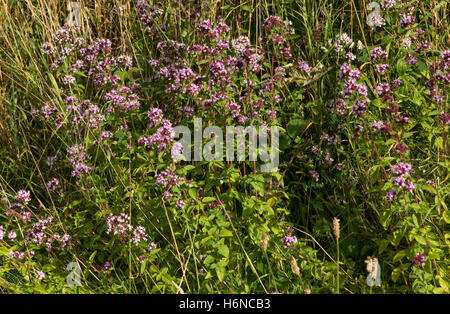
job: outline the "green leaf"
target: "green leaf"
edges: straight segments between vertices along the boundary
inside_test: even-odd
[[[393,258],[393,262],[399,261],[400,260],[408,254],[405,253],[408,253],[404,250],[402,250],[398,252]]]
[[[203,203],[208,203],[213,202],[217,199],[216,198],[212,197],[204,197],[202,200]]]
[[[286,134],[285,133],[281,133],[280,135],[279,133],[279,140],[280,150],[284,151],[285,150],[291,147],[291,141],[290,137]]]
[[[420,235],[414,235],[415,240],[422,245],[426,246],[424,245],[426,245],[426,241],[424,237]]]
[[[96,255],[97,251],[96,251],[92,253],[89,258],[89,262],[90,260],[91,264],[94,259]]]
[[[289,135],[291,138],[295,138],[296,136],[300,135],[303,130],[304,130],[308,123],[307,121],[300,119],[294,119],[290,121],[287,126],[287,131]]]
[[[218,249],[218,252],[223,256],[226,258],[230,257],[229,256],[229,248],[225,245],[220,245]]]
[[[389,241],[384,239],[380,242],[378,250],[378,254],[380,254],[386,249],[389,244]]]
[[[51,272],[53,270],[57,268],[53,265],[51,264],[47,264],[43,266],[42,269],[43,271],[47,273],[47,272]]]
[[[443,218],[446,223],[450,223],[450,212],[449,210],[445,210],[443,213]]]
[[[397,268],[395,268],[392,272],[391,276],[393,281],[396,282],[400,276],[402,271],[401,270],[398,266]]]
[[[406,73],[407,67],[405,61],[401,58],[399,58],[396,65],[396,68],[399,75],[402,75]]]
[[[219,236],[224,237],[232,237],[233,235],[233,234],[230,230],[226,229],[221,229],[219,235]]]
[[[191,188],[190,188],[188,192],[189,196],[195,200],[197,200],[197,189]]]
[[[140,273],[143,274],[145,272],[147,264],[147,260],[144,260],[141,264],[140,269]]]
[[[216,272],[219,280],[220,281],[222,282],[225,276],[226,270],[225,266],[221,264],[217,264],[216,268]]]

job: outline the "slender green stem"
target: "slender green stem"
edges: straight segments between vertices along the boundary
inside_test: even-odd
[[[340,288],[339,275],[340,260],[339,243],[339,238],[336,239],[337,251],[337,272],[336,270],[337,274],[337,294],[341,293],[340,292]]]

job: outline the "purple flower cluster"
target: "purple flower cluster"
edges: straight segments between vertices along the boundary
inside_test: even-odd
[[[407,65],[413,65],[417,64],[418,60],[413,54],[411,51],[409,52],[408,52],[404,58],[405,61]]]
[[[101,270],[104,271],[109,270],[113,265],[113,263],[109,261],[106,262],[102,265]]]
[[[336,98],[338,99],[331,99],[330,102],[331,112],[335,114],[341,115],[345,115],[348,109],[347,104],[346,106],[345,100],[341,98]]]
[[[303,61],[298,63],[298,66],[300,70],[306,72],[306,73],[310,73],[312,69],[309,65],[307,61]]]
[[[285,235],[281,240],[281,241],[284,245],[285,250],[286,249],[290,248],[293,244],[297,243],[298,240],[296,236],[292,235]]]
[[[75,177],[80,176],[85,173],[92,171],[96,170],[95,169],[94,167],[90,167],[84,164],[84,161],[89,158],[88,154],[86,153],[86,149],[81,145],[75,145],[68,149],[68,153],[70,156],[70,164],[74,169],[72,172],[72,176]]]
[[[46,189],[49,191],[53,191],[54,187],[59,185],[59,180],[56,178],[54,178],[47,183],[46,184]]]
[[[322,138],[323,141],[327,142],[328,145],[336,145],[338,143],[338,139],[336,135],[331,135],[331,136],[326,133],[326,134],[323,135]]]
[[[450,50],[446,50],[440,54],[440,60],[437,61],[435,66],[433,69],[435,72],[430,79],[426,81],[424,85],[428,88],[429,92],[427,94],[434,102],[439,104],[444,103],[444,97],[442,93],[442,88],[444,91],[450,82],[450,73],[448,70],[450,67]],[[447,124],[448,119],[445,114],[440,116]],[[439,84],[442,84],[441,90]]]
[[[156,184],[164,188],[168,188],[170,189],[171,187],[179,185],[181,180],[185,179],[183,178],[180,179],[173,171],[175,170],[171,167],[169,167],[166,172],[165,170],[156,175]]]
[[[29,243],[32,242],[38,244],[42,244],[44,240],[48,238],[47,234],[45,233],[49,226],[52,222],[53,221],[52,217],[47,217],[49,218],[39,220],[39,221],[33,224],[31,228],[27,231],[27,236],[24,240],[25,243]]]
[[[242,124],[246,122],[248,118],[245,116],[241,114],[241,107],[239,104],[235,103],[229,103],[226,108],[228,109],[232,116],[235,121],[237,121]]]
[[[16,260],[20,260],[24,258],[25,258],[25,254],[24,252],[16,251],[10,251],[9,254],[10,257],[16,259]]]
[[[388,56],[388,53],[385,51],[380,47],[375,47],[375,48],[371,50],[371,55],[370,57],[371,61],[374,61],[378,59],[379,58],[384,58]]]
[[[400,23],[400,28],[404,28],[415,23],[415,17],[411,15],[406,15],[408,16],[404,16]]]
[[[392,183],[400,188],[405,188],[406,191],[411,192],[416,188],[411,180],[411,179],[406,180],[405,176],[415,173],[410,164],[402,162],[392,167],[392,172],[397,175],[400,175],[392,179]]]
[[[386,71],[390,69],[391,68],[389,64],[377,64],[374,68],[375,72],[381,74],[381,75],[385,75]]]
[[[415,265],[422,265],[420,266],[424,267],[426,263],[426,254],[424,253],[417,253],[417,255],[413,258],[412,263]]]
[[[384,10],[388,9],[392,7],[396,4],[396,0],[382,0],[381,4],[381,8]]]
[[[385,24],[385,19],[380,15],[374,14],[368,18],[368,23],[372,28],[384,26]]]
[[[53,116],[58,112],[58,109],[54,106],[51,105],[51,102],[47,102],[40,110],[41,116],[44,121],[47,120]]]
[[[146,1],[140,0],[137,4],[136,6],[139,11],[141,21],[145,24],[145,27],[147,31],[151,30],[155,23],[154,18],[155,20],[155,16],[157,16],[162,15],[163,11],[163,10],[154,6],[150,7]]]
[[[295,31],[292,27],[292,21],[283,21],[279,16],[275,16],[271,15],[264,21],[263,28],[270,34],[260,39],[261,43],[268,45],[270,40],[276,44],[276,48],[282,56],[288,58],[292,57],[291,51],[289,46],[287,45],[286,36],[291,35],[295,33]]]
[[[141,241],[147,241],[148,237],[146,233],[145,228],[142,226],[133,227],[130,223],[130,218],[126,213],[121,213],[118,215],[114,215],[110,213],[106,220],[107,224],[107,234],[113,233],[113,234],[118,236],[122,241],[129,237],[132,243],[138,246]],[[133,232],[131,236],[131,231]]]
[[[388,190],[385,197],[386,197],[386,199],[390,201],[394,200],[397,194],[397,190]]]
[[[148,239],[146,232],[144,227],[140,226],[139,226],[135,228],[133,232],[133,238],[130,240],[137,246],[142,241],[147,241]]]
[[[23,211],[22,216],[21,218],[23,222],[30,222],[31,220],[32,213],[30,212],[24,212]]]
[[[41,49],[42,53],[46,55],[52,55],[56,53],[57,51],[56,47],[54,47],[50,42],[46,42],[42,45]]]
[[[385,82],[381,83],[377,83],[375,87],[375,92],[379,94],[377,95],[384,96],[390,94],[391,91],[389,83]]]
[[[319,176],[318,172],[314,170],[310,170],[309,173],[313,178],[317,183],[319,180]]]
[[[160,152],[164,151],[169,145],[173,141],[175,134],[174,130],[170,121],[166,119],[161,119],[161,125],[156,131],[153,135],[147,137],[145,136],[141,137],[138,141],[138,145],[145,145],[148,150],[152,150],[152,146],[156,146]],[[150,122],[154,124],[154,121]]]
[[[402,162],[398,164],[393,166],[392,168],[392,172],[395,174],[400,175],[407,175],[410,173],[414,173],[414,170],[413,170],[411,165],[407,163]]]
[[[244,55],[247,50],[250,46],[250,39],[246,36],[241,36],[236,39],[232,40],[232,47],[235,53],[240,56]]]
[[[17,236],[17,233],[14,231],[10,231],[12,232],[8,233],[8,236],[7,236],[9,240],[13,241]]]
[[[336,42],[334,46],[335,51],[339,53],[339,52],[343,51],[345,45],[346,46],[350,46],[353,42],[351,38],[349,37],[347,33],[342,33],[344,34],[340,34],[336,35]]]
[[[339,74],[338,79],[343,82],[343,90],[340,91],[341,96],[345,99],[349,99],[354,94],[354,104],[352,108],[353,112],[356,116],[363,116],[367,108],[367,104],[369,103],[369,99],[367,97],[368,91],[367,86],[363,83],[358,83],[356,79],[359,79],[361,74],[359,70],[352,69],[350,64],[345,62],[341,65]],[[338,107],[337,109],[343,112],[344,105],[341,100],[340,110]],[[336,100],[333,104],[337,104]]]
[[[450,114],[446,114],[445,112],[441,112],[440,115],[441,119],[443,120],[444,124],[449,125],[450,123]]]
[[[407,180],[403,177],[401,176],[397,176],[399,177],[394,177],[391,182],[401,188],[405,188],[408,192],[412,192],[415,188],[415,187],[411,180]]]
[[[445,50],[447,51],[443,51],[440,55],[441,60],[439,60],[437,64],[440,70],[441,69],[443,71],[448,70],[450,67],[450,50]],[[446,76],[448,82],[448,73]]]
[[[31,228],[27,230],[27,235],[25,239],[24,238],[24,243],[27,244],[32,242],[40,245],[46,242],[45,245],[48,251],[52,250],[54,241],[58,242],[60,249],[63,250],[67,247],[72,238],[69,234],[64,234],[61,236],[58,234],[51,234],[49,228],[53,220],[52,217],[47,217],[49,218],[39,220],[39,221],[33,224]]]
[[[132,225],[128,222],[130,222],[130,218],[127,214],[123,213],[122,213],[118,215],[113,215],[111,212],[107,219],[107,233],[113,233],[114,235],[118,235],[123,236],[133,229]]]
[[[29,202],[31,201],[30,194],[30,192],[25,190],[19,190],[15,197],[16,200],[25,205]]]
[[[44,278],[45,278],[45,273],[42,271],[37,271],[36,274],[35,278],[40,281],[41,280]]]
[[[98,106],[93,104],[89,100],[85,100],[77,105],[73,104],[69,104],[66,109],[66,114],[73,114],[74,116],[72,120],[72,125],[78,125],[82,121],[84,121],[87,127],[92,129],[100,128],[101,122],[105,121],[105,115],[101,114]]]
[[[149,127],[152,128],[156,126],[163,118],[163,113],[161,109],[157,108],[151,108],[147,114],[147,119],[150,120],[150,124]]]
[[[101,134],[101,140],[103,141],[113,136],[113,133],[110,131],[103,131]]]
[[[374,121],[371,126],[371,127],[374,131],[376,133],[378,131],[382,130],[384,127],[384,123],[381,121]]]
[[[53,235],[52,240],[55,240],[59,242],[60,246],[60,247],[63,251],[71,240],[73,238],[70,235],[66,234],[65,233],[62,237],[58,235]]]
[[[213,22],[209,20],[205,20],[197,27],[196,31],[203,37],[207,37],[211,40],[215,40],[222,36],[224,36],[230,30],[229,26],[221,22],[217,23],[217,25]]]
[[[131,88],[126,86],[120,87],[122,88],[112,90],[104,96],[105,101],[110,102],[115,106],[121,111],[128,112],[133,110],[139,106],[140,104],[138,100],[138,95],[134,94]],[[111,112],[113,109],[108,110]]]
[[[182,90],[186,93],[197,96],[200,88],[199,85],[191,82],[201,78],[196,76],[192,69],[187,67],[183,67],[179,68],[176,65],[172,64],[161,68],[160,69],[154,78],[163,77],[168,81],[167,87],[165,91],[168,94],[176,92]],[[185,89],[181,89],[184,83],[187,87]],[[191,85],[193,84],[197,87]]]
[[[177,200],[175,204],[176,206],[176,207],[180,208],[184,208],[185,206],[185,202],[182,200]]]

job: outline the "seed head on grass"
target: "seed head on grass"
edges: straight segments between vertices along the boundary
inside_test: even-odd
[[[295,275],[300,276],[301,274],[299,267],[298,267],[296,259],[293,257],[290,258],[290,263],[292,271]]]
[[[265,233],[263,233],[261,239],[261,247],[262,247],[264,251],[266,251],[268,246],[268,242],[270,238],[270,236]]]
[[[340,238],[340,220],[336,218],[334,218],[333,221],[333,232],[337,240],[338,239]]]

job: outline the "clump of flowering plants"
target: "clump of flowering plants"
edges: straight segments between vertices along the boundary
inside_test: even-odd
[[[82,270],[93,271],[100,280],[111,280],[111,271],[123,271],[134,277],[134,285],[145,287],[150,282],[154,282],[148,292],[173,292],[177,289],[173,282],[181,282],[186,291],[213,292],[216,281],[223,282],[238,268],[243,267],[260,291],[269,292],[276,288],[277,274],[272,273],[270,281],[260,279],[267,268],[254,265],[254,258],[264,256],[259,243],[264,232],[273,242],[266,251],[279,262],[289,263],[290,255],[283,244],[284,215],[282,190],[274,187],[280,178],[278,172],[260,173],[259,162],[204,161],[198,162],[175,162],[175,125],[191,125],[194,117],[201,117],[206,125],[213,124],[219,126],[278,125],[277,113],[283,100],[285,65],[292,57],[287,40],[293,30],[289,23],[276,16],[269,16],[264,23],[265,35],[261,40],[267,48],[256,48],[246,36],[232,37],[229,26],[223,22],[199,21],[194,30],[199,42],[190,45],[170,39],[158,25],[158,18],[164,11],[141,0],[136,7],[145,27],[145,36],[158,31],[161,39],[156,46],[156,56],[143,68],[133,67],[136,61],[132,56],[115,54],[113,41],[101,38],[92,40],[85,38],[79,28],[66,26],[59,30],[41,46],[41,52],[49,64],[48,78],[53,84],[52,96],[42,108],[33,110],[32,119],[53,129],[53,134],[62,139],[58,152],[48,157],[49,177],[43,187],[57,197],[54,206],[64,206],[64,216],[59,218],[60,225],[71,230],[71,234],[44,236],[37,244],[45,243],[48,249],[58,245],[62,251],[71,243],[65,261],[70,262],[70,255],[75,256]],[[77,200],[65,205],[66,183],[77,187]],[[20,191],[17,197],[22,203],[10,206],[22,209],[23,203],[29,200],[29,192]],[[53,221],[51,217],[37,222],[37,234]],[[25,253],[12,249],[9,254],[12,259],[23,260]],[[45,272],[57,267],[51,264],[41,273],[36,273],[38,280],[45,280]],[[45,250],[36,255],[42,260]]]
[[[324,200],[329,199],[334,206],[338,204],[338,208],[329,208],[332,212],[348,218],[351,212],[363,215],[369,211],[374,214],[371,226],[367,224],[365,232],[357,222],[361,219],[348,219],[348,231],[365,234],[370,244],[363,245],[350,237],[343,243],[345,250],[355,258],[359,250],[384,254],[390,269],[389,279],[396,283],[403,280],[406,284],[403,291],[430,292],[438,293],[448,291],[448,281],[445,277],[448,241],[444,226],[448,223],[448,186],[447,182],[448,172],[448,121],[447,117],[448,50],[441,51],[434,48],[426,32],[415,23],[417,13],[414,7],[395,5],[395,1],[384,8],[384,29],[371,28],[370,39],[363,37],[352,38],[346,33],[339,34],[320,48],[334,54],[337,88],[330,96],[327,114],[319,113],[310,102],[311,109],[299,120],[294,119],[288,124],[306,126],[309,119],[315,121],[327,130],[310,134],[315,140],[307,141],[297,138],[298,146],[305,150],[298,170],[312,185],[302,184],[306,197],[298,197],[308,206],[314,206],[316,216],[323,216]],[[411,267],[411,263],[418,265],[417,253],[427,252],[430,263],[425,275],[417,276],[417,269]],[[301,73],[310,73],[313,67],[304,61],[298,64]],[[333,175],[342,176],[346,184],[340,185]],[[410,270],[413,282],[410,286],[405,272]],[[321,225],[320,218],[316,228],[322,232],[328,230]],[[330,187],[334,187],[335,193],[329,193]],[[292,130],[293,139],[299,134]],[[307,219],[304,215],[299,220],[303,222]],[[389,252],[390,247],[395,248],[394,252]],[[325,114],[327,121],[321,120]],[[436,285],[429,284],[432,279]]]

